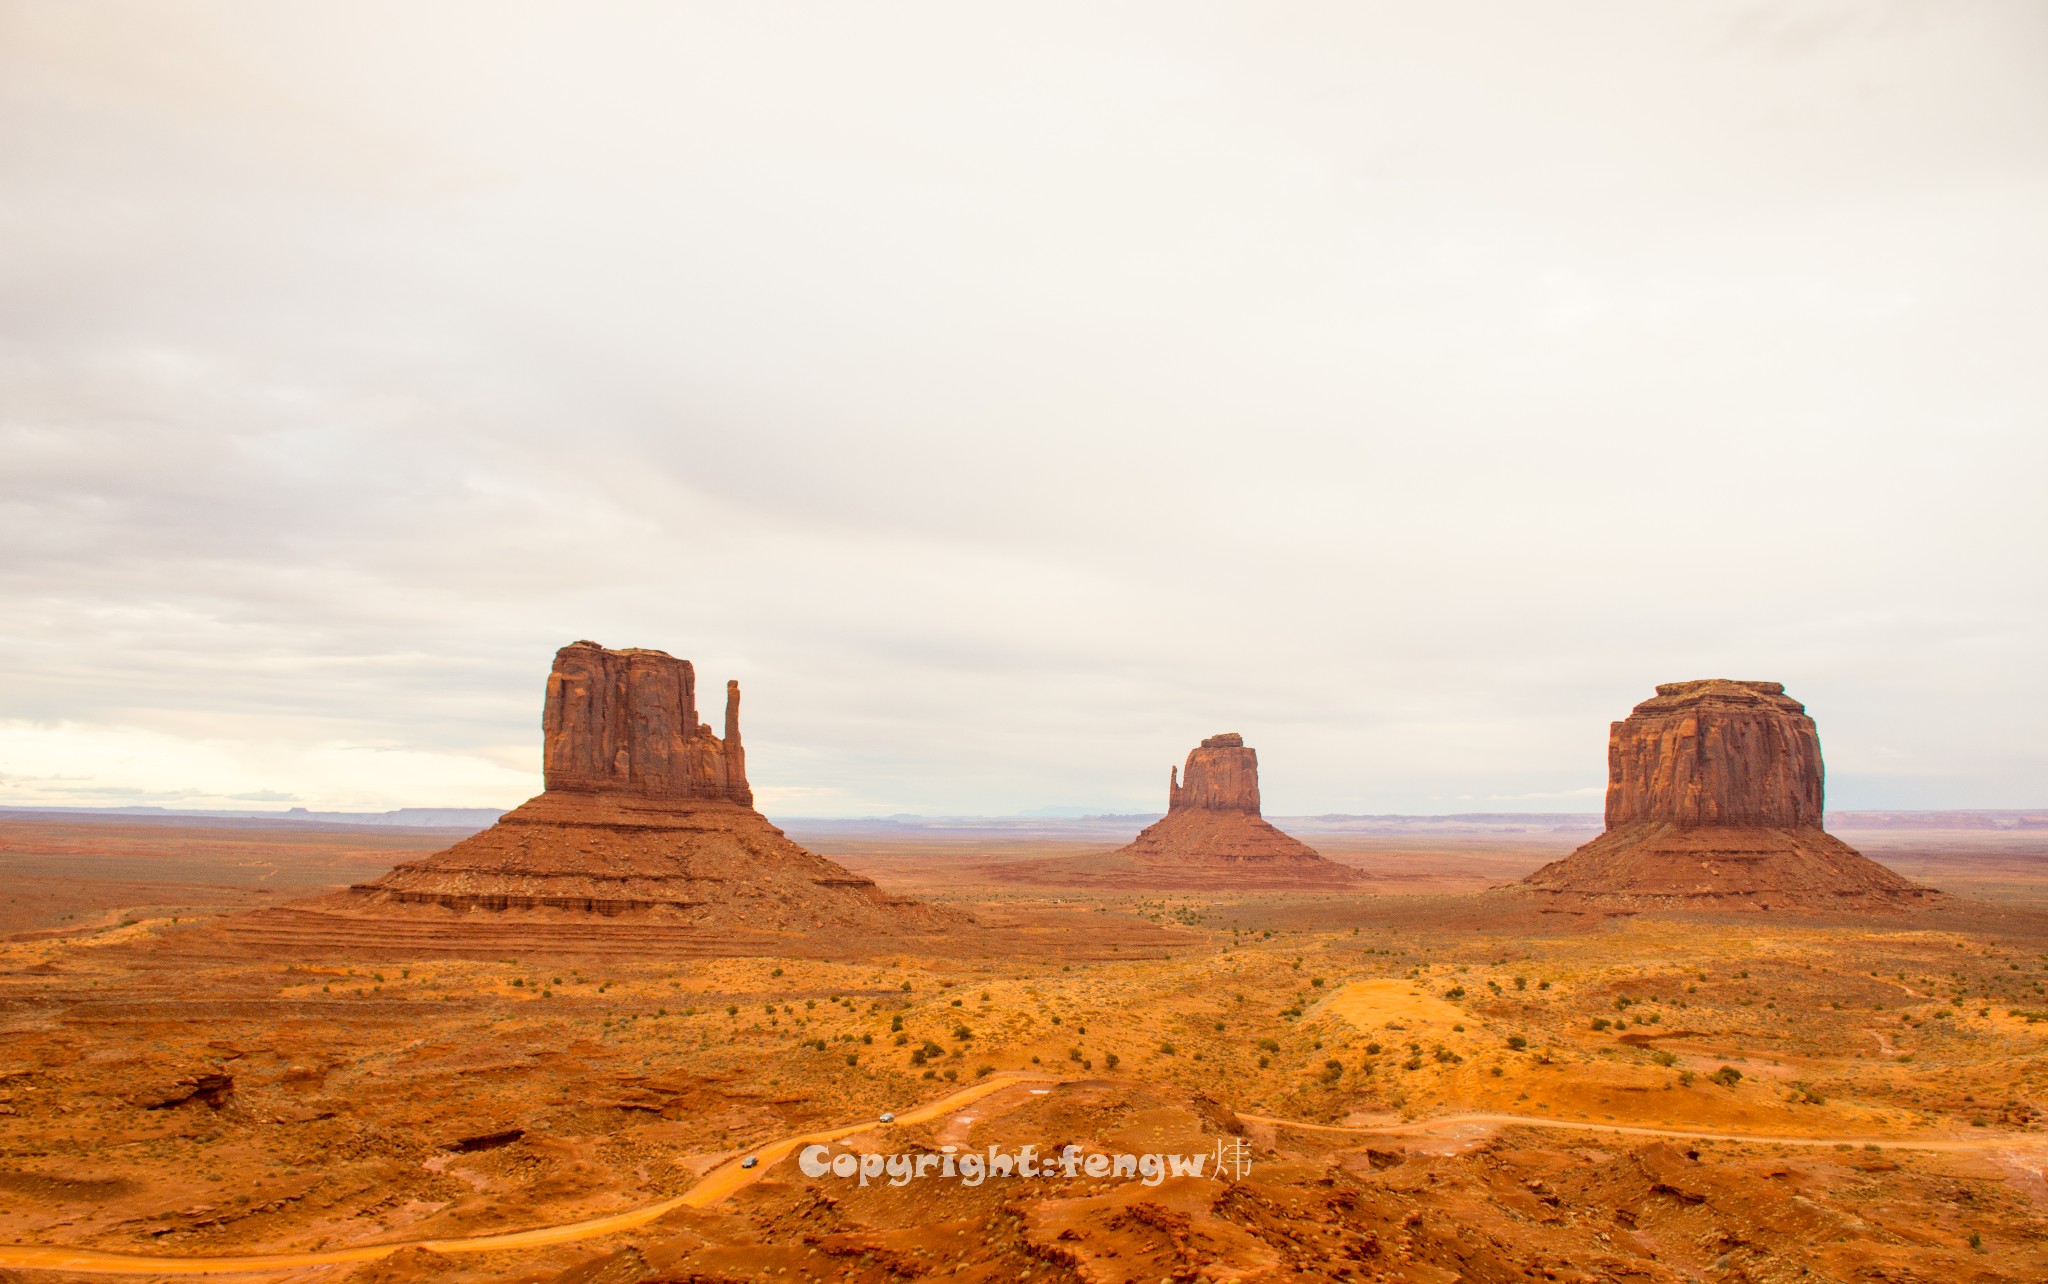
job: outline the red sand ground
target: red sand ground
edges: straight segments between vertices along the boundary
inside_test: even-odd
[[[805,955],[521,954],[485,959],[222,949],[212,909],[284,880],[362,882],[360,867],[445,846],[446,836],[0,822],[0,870],[69,888],[54,902],[15,893],[16,936],[0,944],[0,1242],[182,1257],[313,1252],[560,1226],[567,1229],[477,1252],[407,1247],[379,1260],[235,1276],[279,1280],[1198,1279],[2035,1280],[2048,1277],[2048,1135],[2036,1122],[2048,1100],[2048,847],[2039,831],[1833,828],[1867,853],[1952,894],[1941,907],[1905,915],[1530,914],[1510,898],[1469,894],[1536,869],[1587,836],[1501,825],[1302,835],[1369,876],[1354,893],[1295,895],[1073,894],[974,882],[969,866],[1113,849],[1098,833],[797,836],[859,874],[973,914],[986,929],[912,952],[845,936]],[[771,1142],[908,1109],[1013,1073],[1061,1078],[844,1138],[853,1150],[1073,1141],[1095,1149],[1205,1152],[1242,1136],[1253,1161],[1246,1181],[1170,1179],[1156,1187],[1086,1178],[869,1188],[803,1176],[786,1160],[743,1171],[732,1161]],[[700,1196],[634,1225],[571,1226],[697,1190]],[[0,1272],[44,1280],[19,1257],[0,1252]]]

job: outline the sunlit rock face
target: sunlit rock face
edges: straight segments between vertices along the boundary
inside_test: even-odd
[[[724,736],[698,721],[692,664],[655,649],[610,649],[581,640],[559,650],[548,678],[542,721],[545,789],[485,830],[439,853],[399,865],[380,878],[313,901],[237,919],[232,930],[242,938],[288,947],[402,941],[410,948],[486,954],[561,948],[726,953],[825,946],[858,932],[864,940],[958,928],[972,920],[958,912],[886,894],[870,880],[799,846],[753,808],[740,733],[738,684],[727,683]]]
[[[1177,772],[1170,770],[1169,812],[1190,808],[1261,814],[1256,750],[1245,746],[1241,734],[1225,733],[1204,739],[1185,761],[1185,783]]]
[[[727,683],[723,739],[698,720],[694,667],[689,661],[648,649],[609,650],[593,642],[580,641],[558,650],[548,681],[543,720],[546,789],[621,793],[650,798],[719,799],[750,805],[752,801],[738,725],[739,691],[736,680]]]
[[[1565,858],[1543,867],[1516,886],[1559,901],[1620,901],[1750,909],[1904,907],[1939,894],[1911,883],[1823,831],[1824,773],[1817,727],[1802,705],[1775,682],[1710,679],[1660,685],[1655,695],[1611,727],[1605,833]]]
[[[1780,827],[1820,826],[1822,817],[1824,775],[1817,727],[1800,702],[1786,695],[1781,683],[1713,679],[1659,685],[1656,697],[1638,704],[1627,719],[1611,725],[1606,820],[1609,829],[1644,821],[1664,821],[1683,826],[1726,825]]]

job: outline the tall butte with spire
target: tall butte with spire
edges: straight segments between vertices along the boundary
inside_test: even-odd
[[[1187,877],[1245,887],[1313,883],[1348,884],[1362,877],[1353,869],[1324,858],[1317,851],[1273,826],[1262,817],[1257,754],[1236,732],[1207,737],[1187,755],[1183,770],[1170,768],[1168,814],[1115,854],[1166,879]]]
[[[303,932],[355,942],[381,936],[416,944],[423,935],[502,950],[549,945],[551,934],[578,940],[646,938],[649,949],[681,944],[686,952],[741,952],[827,932],[842,942],[849,930],[871,935],[958,925],[962,915],[883,893],[873,882],[799,846],[754,809],[740,732],[738,683],[726,683],[723,738],[698,719],[696,680],[692,663],[653,649],[612,650],[580,640],[559,650],[547,683],[543,720],[544,791],[475,836],[341,893],[240,918],[233,935]]]
[[[1745,909],[1904,906],[1935,896],[1823,831],[1824,770],[1816,724],[1778,682],[1711,679],[1659,685],[1655,696],[1611,726],[1604,834],[1515,885],[1563,901],[1588,898]]]
[[[1362,879],[1360,872],[1329,859],[1262,819],[1257,755],[1236,732],[1207,737],[1188,755],[1184,768],[1169,768],[1169,812],[1124,847],[1103,855],[1025,862],[990,868],[1002,880],[1143,889],[1258,889],[1344,888]]]

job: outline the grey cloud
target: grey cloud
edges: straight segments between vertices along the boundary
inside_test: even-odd
[[[2041,351],[2048,336],[2048,91],[2037,6],[1729,6],[1305,10],[1041,7],[1000,20],[950,7],[559,9],[540,7],[11,6],[0,19],[0,593],[1,719],[259,742],[401,746],[531,770],[540,677],[552,648],[576,637],[667,648],[744,682],[761,783],[838,810],[1008,811],[1078,799],[1142,808],[1193,737],[1232,726],[1260,745],[1276,810],[1430,810],[1434,799],[1557,796],[1599,783],[1604,726],[1659,681],[1711,673],[1780,677],[1816,709],[1844,802],[2036,803],[2043,682]],[[210,786],[324,799],[320,779],[260,778]]]

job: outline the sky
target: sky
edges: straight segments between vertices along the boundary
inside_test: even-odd
[[[690,657],[705,688],[742,681],[751,776],[771,817],[1163,810],[1167,769],[1203,736],[1234,729],[1260,751],[1268,814],[1598,810],[1608,725],[1663,682],[1713,676],[1780,680],[1818,719],[1836,808],[2048,806],[2048,7],[2038,3],[950,4],[0,3],[0,804],[341,808],[513,805],[539,789],[541,697],[552,651],[579,638]]]

